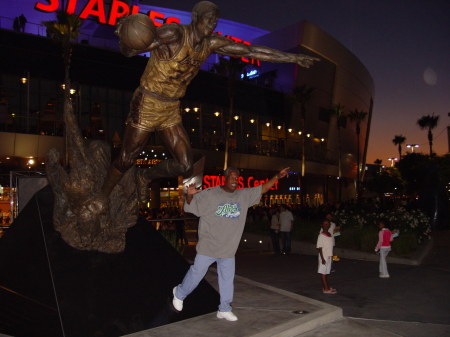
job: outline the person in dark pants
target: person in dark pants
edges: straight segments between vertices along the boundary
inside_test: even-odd
[[[173,221],[175,223],[176,237],[176,243],[180,242],[183,245],[188,245],[188,240],[186,235],[185,226],[185,221],[180,219],[183,217],[183,214],[179,212]]]
[[[280,221],[279,223],[280,211],[276,210],[274,214],[272,215],[270,232],[272,243],[273,250],[275,254],[280,254],[280,241],[279,243],[280,237]]]
[[[280,226],[282,245],[282,251],[284,255],[286,255],[290,254],[291,250],[291,234],[293,230],[293,225],[294,221],[293,214],[288,210],[287,209],[286,205],[282,204],[281,206],[280,204]]]

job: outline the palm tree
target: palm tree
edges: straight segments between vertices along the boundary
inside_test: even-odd
[[[361,122],[363,122],[368,113],[363,111],[358,111],[356,108],[354,111],[350,111],[350,112],[348,116],[350,120],[355,122],[356,123],[357,145],[357,175],[356,186],[357,198],[359,201],[360,197],[359,189],[360,185],[360,130],[361,132],[360,127]]]
[[[395,144],[393,145],[398,145],[399,156],[399,160],[401,160],[402,156],[402,147],[401,145],[406,141],[406,137],[405,137],[401,135],[395,135],[395,138],[391,141]]]
[[[344,110],[345,106],[341,106],[340,104],[333,104],[329,114],[332,116],[336,116],[336,126],[338,133],[338,166],[339,188],[339,193],[338,197],[340,201],[341,200],[342,194],[342,180],[341,159],[341,138],[340,134],[341,120],[343,116],[344,118]]]
[[[224,170],[228,167],[229,148],[229,139],[231,128],[233,113],[234,97],[235,93],[234,86],[236,79],[240,78],[241,73],[244,71],[246,64],[238,59],[230,57],[231,58],[219,57],[219,63],[214,65],[212,68],[216,73],[227,76],[228,80],[228,93],[230,105],[229,110],[229,116],[227,129],[225,143]]]
[[[72,41],[78,37],[80,33],[80,29],[84,21],[78,17],[80,16],[73,14],[68,14],[63,11],[59,11],[56,13],[57,19],[56,21],[44,21],[42,22],[47,29],[48,36],[52,37],[57,42],[61,43],[63,51],[62,56],[64,61],[65,75],[64,83],[65,88],[63,117],[64,121],[73,120],[73,110],[72,103],[70,99],[70,78],[69,74],[72,52]],[[66,149],[65,154],[65,165],[69,164],[68,135],[65,131],[65,145]]]
[[[430,149],[430,158],[431,160],[432,156],[433,135],[431,131],[437,126],[440,116],[434,116],[434,112],[432,115],[428,114],[421,117],[417,122],[418,125],[421,130],[425,130],[424,129],[428,130],[428,138]]]
[[[376,159],[374,162],[374,164],[379,166],[379,170],[377,171],[381,172],[381,168],[382,160],[380,159]]]
[[[47,29],[48,35],[58,42],[62,43],[65,72],[65,92],[68,97],[70,90],[70,83],[69,72],[72,53],[72,41],[78,37],[80,33],[80,29],[83,23],[83,19],[80,19],[78,15],[72,14],[68,14],[63,11],[59,11],[56,13],[57,19],[56,21],[44,21],[42,22]]]
[[[305,135],[306,106],[309,101],[310,100],[315,89],[314,87],[308,87],[304,85],[294,87],[292,97],[294,101],[300,104],[301,131],[301,136],[302,158],[302,171],[301,175],[302,179],[300,181],[301,201],[303,202],[304,195],[305,179]]]

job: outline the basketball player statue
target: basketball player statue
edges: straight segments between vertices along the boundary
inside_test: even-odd
[[[103,208],[109,195],[126,171],[135,164],[135,160],[145,147],[151,133],[156,131],[174,158],[165,160],[148,169],[138,169],[136,175],[138,186],[138,199],[144,205],[148,202],[148,184],[152,179],[189,174],[193,166],[193,157],[188,136],[183,126],[180,111],[180,98],[184,96],[187,86],[197,74],[201,66],[212,53],[233,57],[246,57],[275,63],[294,63],[307,68],[320,59],[300,54],[286,53],[261,46],[238,43],[214,33],[219,17],[219,8],[209,1],[201,1],[195,5],[192,11],[192,22],[187,25],[168,23],[156,28],[156,36],[145,49],[137,50],[127,47],[122,39],[119,44],[121,51],[125,56],[130,57],[146,52],[151,52],[148,63],[140,80],[140,85],[133,94],[120,154],[111,165],[99,196],[90,201],[88,207],[93,212]],[[119,20],[115,33],[120,37],[123,20]]]

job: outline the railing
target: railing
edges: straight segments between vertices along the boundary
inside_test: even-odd
[[[81,33],[78,37],[74,42],[82,44],[86,44],[109,49],[115,50],[119,50],[118,45],[118,41],[115,39],[108,39],[95,37],[91,35]],[[24,33],[47,37],[47,28],[43,24],[39,24],[31,22],[27,22],[25,28]],[[13,25],[14,19],[4,17],[0,16],[0,28],[11,30],[14,30]]]

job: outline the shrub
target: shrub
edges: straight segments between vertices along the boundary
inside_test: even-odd
[[[341,227],[340,236],[336,238],[336,247],[372,252],[378,241],[378,223],[381,218],[387,218],[390,222],[389,228],[391,231],[396,229],[400,231],[399,236],[395,238],[392,244],[392,253],[396,255],[409,255],[413,251],[417,249],[420,243],[429,238],[431,231],[428,217],[419,210],[415,210],[407,211],[403,208],[398,208],[396,211],[381,213],[352,210],[348,211],[343,210],[335,212],[333,216],[335,224]],[[293,240],[315,243],[320,230],[320,221],[316,220],[307,220],[296,218],[294,224]],[[245,230],[251,232],[260,234],[269,235],[270,231],[270,221],[261,221],[253,223],[247,223]]]

